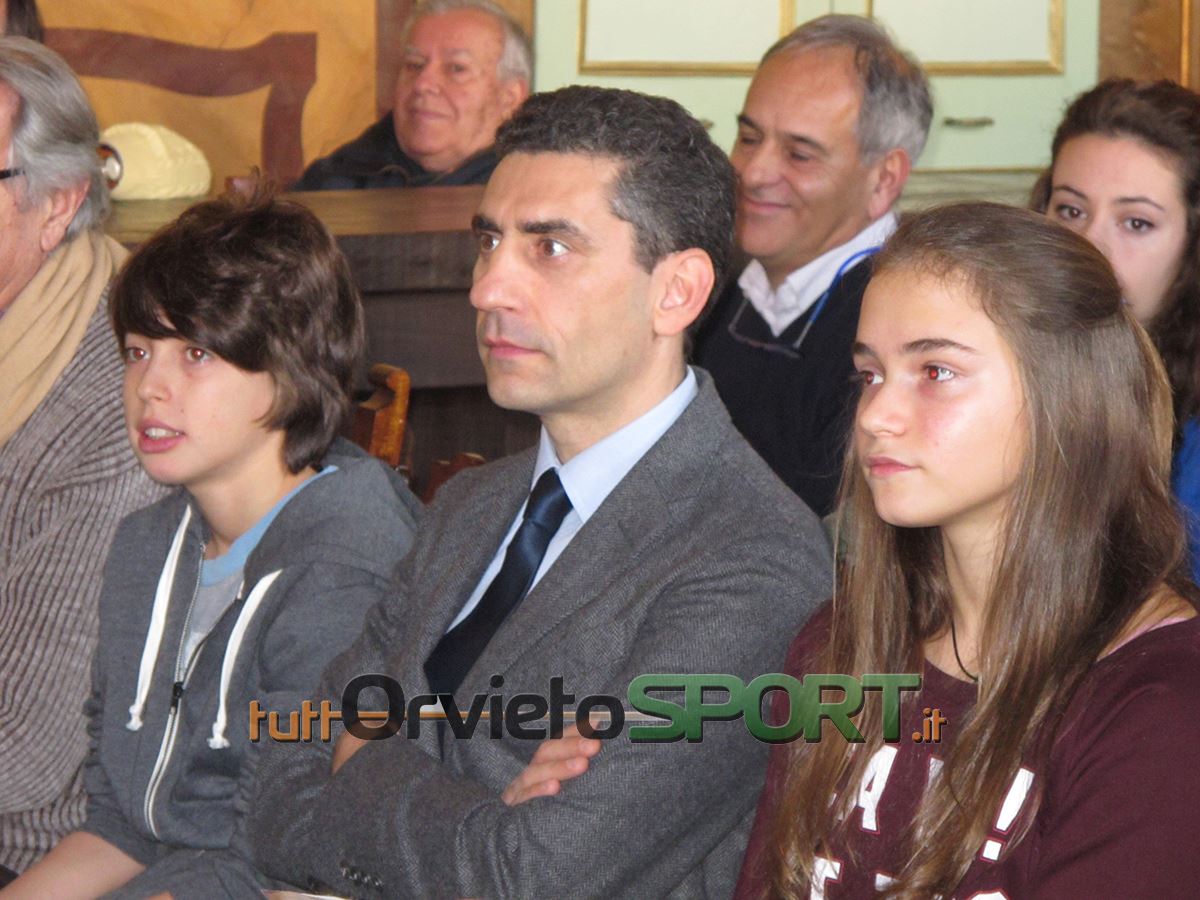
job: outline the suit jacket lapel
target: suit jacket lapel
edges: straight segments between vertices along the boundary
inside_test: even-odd
[[[613,576],[633,564],[671,531],[703,482],[703,472],[732,427],[707,374],[697,370],[700,387],[698,395],[667,433],[656,443],[617,486],[498,632],[463,682],[464,692],[485,686],[491,674],[509,670],[518,659],[567,618],[590,603],[605,600],[607,585]]]

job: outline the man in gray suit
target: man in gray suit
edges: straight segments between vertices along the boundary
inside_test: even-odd
[[[535,412],[544,424],[538,448],[461,475],[442,489],[400,574],[398,596],[374,610],[359,641],[329,668],[320,693],[337,704],[348,681],[365,673],[386,673],[410,693],[454,694],[465,712],[473,695],[546,694],[553,677],[578,699],[594,693],[624,697],[634,676],[651,673],[724,673],[746,680],[778,669],[790,637],[827,593],[833,565],[816,517],[775,477],[733,428],[708,375],[684,365],[685,342],[729,263],[733,208],[731,166],[698,123],[674,102],[624,91],[572,87],[532,98],[497,136],[501,158],[474,221],[480,252],[471,296],[490,395],[501,406]],[[328,744],[276,744],[265,751],[249,826],[258,862],[270,876],[311,888],[362,896],[727,896],[732,890],[767,755],[741,722],[709,722],[700,742],[636,743],[623,734],[606,741],[585,774],[561,784],[560,793],[509,806],[500,797],[540,745],[482,722],[468,740],[426,721],[418,737],[406,732],[371,742],[343,733],[331,757]]]

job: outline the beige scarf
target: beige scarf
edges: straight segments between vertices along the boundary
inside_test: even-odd
[[[103,293],[128,252],[117,242],[99,232],[89,231],[76,237],[53,252],[0,318],[0,447],[31,417],[73,357]]]

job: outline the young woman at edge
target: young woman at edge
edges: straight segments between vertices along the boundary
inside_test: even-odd
[[[1108,80],[1078,97],[1068,109],[1053,138],[1052,165],[1033,190],[1033,207],[1085,236],[1102,250],[1115,270],[1132,313],[1149,332],[1164,361],[1171,384],[1176,421],[1172,486],[1187,514],[1193,576],[1200,575],[1200,263],[1200,95],[1175,83]]]

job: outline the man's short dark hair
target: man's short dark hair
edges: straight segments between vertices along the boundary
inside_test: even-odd
[[[113,284],[109,312],[121,347],[130,332],[152,338],[179,338],[203,347],[243,370],[272,374],[277,395],[264,425],[285,431],[285,462],[293,473],[320,462],[342,425],[363,345],[362,307],[345,258],[322,223],[304,206],[260,193],[251,198],[225,197],[197,204],[145,242],[132,255]]]
[[[612,213],[633,226],[636,238],[636,259],[647,272],[668,254],[695,247],[706,251],[712,262],[716,277],[712,297],[718,293],[729,264],[732,243],[734,208],[734,174],[726,156],[713,142],[702,125],[674,100],[629,91],[586,86],[572,86],[532,96],[497,132],[497,153],[576,153],[611,158],[620,165],[611,200]]]

